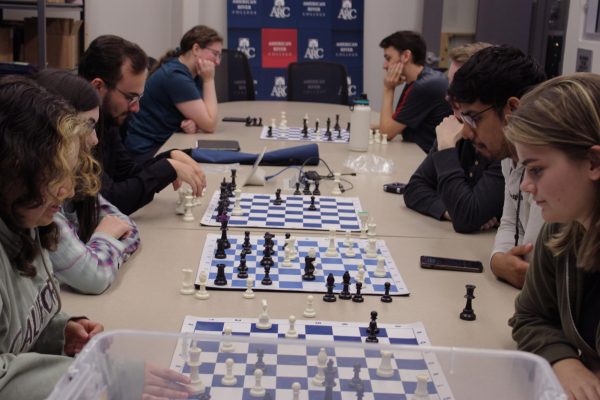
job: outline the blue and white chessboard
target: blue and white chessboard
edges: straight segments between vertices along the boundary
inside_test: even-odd
[[[410,294],[384,241],[376,240],[377,254],[384,257],[386,277],[376,277],[374,273],[378,259],[365,257],[367,241],[363,239],[353,238],[353,248],[356,256],[349,257],[345,255],[347,248],[344,244],[345,238],[335,238],[338,257],[330,257],[324,256],[330,240],[326,237],[302,237],[294,236],[299,256],[291,261],[292,267],[283,267],[284,254],[283,247],[285,240],[284,235],[277,235],[272,239],[275,243],[273,257],[274,265],[270,270],[272,285],[261,285],[265,270],[260,264],[263,255],[264,241],[263,235],[252,232],[250,238],[253,253],[246,255],[246,265],[248,269],[248,276],[255,279],[255,290],[326,293],[326,279],[329,273],[333,273],[336,282],[335,294],[342,289],[342,277],[346,270],[350,273],[352,286],[349,291],[354,292],[355,279],[360,261],[366,266],[361,294],[384,294],[384,282],[390,282],[390,295],[395,296]],[[203,249],[195,282],[198,286],[200,273],[205,272],[208,279],[208,286],[223,289],[246,289],[246,279],[238,278],[237,273],[244,235],[228,235],[231,246],[226,252],[227,258],[215,260],[214,256],[217,246],[216,242],[220,235],[216,234],[208,234]],[[306,281],[301,278],[304,271],[304,259],[310,248],[316,248],[315,281]],[[227,280],[227,286],[214,286],[218,263],[225,263],[225,273]]]
[[[331,136],[325,134],[327,128],[320,128],[316,133],[314,128],[309,128],[306,138],[302,132],[302,127],[289,127],[286,129],[282,129],[278,127],[273,128],[271,137],[268,136],[268,127],[264,126],[261,132],[260,139],[271,140],[280,140],[301,141],[312,142],[349,143],[350,133],[346,129],[342,129],[339,133],[331,128]]]
[[[252,399],[249,393],[255,382],[253,374],[259,348],[264,352],[263,360],[266,365],[263,372],[262,385],[274,400],[292,400],[291,384],[298,381],[301,385],[300,400],[323,399],[324,388],[313,384],[311,380],[317,373],[317,356],[320,346],[308,346],[303,340],[318,340],[332,343],[326,349],[329,358],[333,360],[337,370],[336,385],[333,389],[333,400],[356,399],[356,392],[350,386],[355,363],[362,366],[359,376],[364,386],[364,400],[409,400],[417,387],[417,376],[425,374],[428,378],[427,388],[430,400],[454,400],[453,395],[435,354],[427,351],[407,351],[406,347],[393,351],[392,365],[395,373],[391,378],[381,378],[375,373],[381,361],[380,351],[376,348],[348,346],[348,342],[361,343],[368,336],[366,324],[354,323],[296,320],[295,327],[300,342],[296,345],[291,344],[235,342],[235,336],[247,336],[268,339],[283,338],[289,327],[288,320],[271,320],[273,326],[268,330],[256,329],[256,319],[242,318],[200,318],[186,315],[181,332],[221,335],[226,325],[232,329],[234,351],[225,353],[219,351],[219,342],[198,341],[196,345],[202,349],[201,357],[200,376],[207,387],[206,392],[214,399]],[[380,330],[378,337],[380,344],[431,345],[422,323],[407,324],[377,324]],[[179,342],[172,360],[171,369],[189,374],[190,368],[186,362],[190,341],[184,339]],[[235,362],[233,371],[238,383],[233,386],[222,386],[221,379],[225,373],[225,361],[229,357]]]
[[[240,205],[244,212],[242,216],[232,216],[231,211],[234,206],[234,197],[230,198],[231,203],[228,209],[229,221],[229,227],[254,227],[299,230],[315,230],[360,231],[360,223],[357,212],[362,211],[359,199],[355,197],[316,196],[314,201],[318,211],[309,211],[310,196],[296,195],[280,195],[285,202],[281,205],[274,205],[273,201],[276,195],[247,193],[241,193]],[[215,191],[201,220],[201,225],[214,226],[220,226],[216,219],[220,193]]]

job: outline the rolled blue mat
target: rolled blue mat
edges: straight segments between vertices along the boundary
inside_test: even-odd
[[[307,144],[299,146],[265,152],[263,159],[261,161],[260,165],[272,166],[305,165],[318,165],[319,161],[319,152],[317,144]],[[215,163],[219,164],[238,163],[245,165],[253,165],[259,154],[247,153],[225,150],[194,148],[191,153],[192,158],[198,162],[205,163]]]

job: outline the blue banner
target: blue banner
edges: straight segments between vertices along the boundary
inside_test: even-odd
[[[252,29],[230,29],[228,32],[228,48],[232,49],[236,49],[246,54],[253,70],[260,68],[261,64],[261,37],[260,30]]]
[[[263,28],[295,28],[299,27],[300,21],[300,3],[296,0],[263,0],[261,12],[261,22]]]
[[[333,4],[332,0],[301,0],[300,10],[301,28],[317,28],[330,27],[333,16],[332,15]]]
[[[259,75],[258,84],[259,88],[258,93],[259,99],[266,100],[286,100],[287,96],[287,69],[262,69]]]
[[[229,28],[235,27],[242,28],[261,28],[261,16],[259,6],[260,0],[228,0],[227,7],[227,19]]]
[[[331,60],[331,31],[320,29],[306,29],[298,31],[298,62],[307,61],[322,61]]]
[[[364,22],[364,0],[334,0],[333,5],[333,29],[340,30],[363,30]]]
[[[338,63],[341,63],[347,66],[358,66],[363,64],[363,42],[362,31],[333,31],[332,50],[332,55],[331,60]]]

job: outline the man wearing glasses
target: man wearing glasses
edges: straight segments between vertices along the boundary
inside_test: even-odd
[[[115,35],[103,35],[92,41],[80,60],[79,75],[88,80],[97,91],[102,101],[100,123],[97,131],[99,144],[96,148],[96,157],[102,164],[101,194],[125,214],[130,214],[151,201],[153,196],[171,183],[177,188],[183,181],[191,185],[194,195],[200,195],[206,185],[205,176],[198,164],[182,151],[173,150],[162,153],[142,164],[135,162],[123,144],[118,130],[131,116],[139,111],[147,74],[148,60],[144,51],[137,45]]]
[[[415,142],[424,152],[429,152],[435,140],[435,128],[444,117],[453,113],[444,98],[448,83],[446,77],[441,73],[425,66],[426,46],[424,39],[417,33],[410,31],[398,31],[383,39],[379,46],[384,49],[384,61],[383,68],[387,71],[384,80],[383,98],[381,107],[379,129],[391,139],[399,135],[406,141]],[[405,84],[396,107],[393,106],[395,88]]]
[[[180,47],[167,52],[160,60],[157,67],[151,72],[146,84],[144,97],[141,101],[141,111],[132,118],[124,144],[138,160],[144,160],[152,156],[170,137],[175,132],[195,133],[199,131],[213,133],[218,123],[218,113],[215,80],[215,67],[219,65],[222,57],[222,39],[216,31],[206,26],[200,25],[192,28],[184,34],[180,42]]]
[[[529,258],[543,221],[541,211],[529,194],[521,192],[519,187],[525,168],[520,164],[514,148],[504,137],[503,129],[507,122],[507,117],[519,106],[519,98],[533,87],[545,80],[545,75],[542,68],[535,60],[518,49],[507,46],[493,46],[482,50],[473,55],[456,73],[448,90],[449,99],[456,106],[463,123],[462,137],[470,139],[479,153],[491,160],[502,160],[502,170],[505,180],[504,204],[501,222],[496,237],[489,266],[497,277],[518,288],[522,288]]]
[[[405,189],[404,196],[405,205],[411,209],[439,220],[450,220],[455,232],[470,233],[490,229],[498,226],[503,207],[504,179],[499,161],[491,161],[477,153],[471,141],[462,137],[463,124],[457,107],[453,107],[455,114],[445,118],[436,128],[436,142],[433,148],[411,177]],[[478,42],[454,48],[449,52],[450,66],[448,70],[448,79],[451,83],[455,73],[472,55],[491,44]]]

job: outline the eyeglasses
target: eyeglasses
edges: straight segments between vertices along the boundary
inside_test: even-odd
[[[222,53],[219,51],[206,47],[203,49],[210,51],[216,59],[220,60],[222,57]]]
[[[460,114],[463,121],[468,124],[472,128],[476,130],[477,126],[476,122],[479,116],[489,110],[493,109],[496,106],[492,105],[472,115],[461,112]]]
[[[131,94],[123,91],[116,87],[115,88],[116,90],[123,95],[124,98],[128,101],[128,105],[130,106],[140,101],[143,96],[143,93],[139,94]]]

